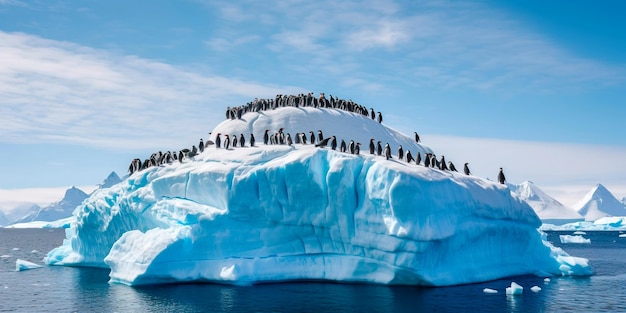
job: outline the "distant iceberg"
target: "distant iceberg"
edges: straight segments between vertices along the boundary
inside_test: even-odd
[[[307,145],[258,145],[227,150],[211,146],[192,160],[143,170],[110,188],[98,190],[75,211],[76,221],[66,230],[67,238],[63,245],[49,252],[45,260],[47,264],[109,267],[111,282],[133,285],[181,282],[215,282],[241,285],[298,280],[317,280],[405,285],[443,286],[479,282],[519,275],[591,275],[586,259],[573,257],[550,244],[538,229],[542,222],[527,204],[513,195],[508,187],[479,178],[425,167],[369,154],[355,155]],[[380,138],[394,146],[401,144],[415,153],[433,150],[368,118],[354,114],[325,109],[301,108],[291,115],[286,108],[266,112],[245,114],[242,120],[225,121],[211,133],[234,134],[253,132],[260,139],[265,129],[278,129],[279,125],[291,133],[317,130],[320,122],[327,137],[338,134],[338,140]]]
[[[559,236],[561,243],[578,243],[587,244],[591,243],[591,240],[583,237],[584,236],[578,235],[561,235]]]

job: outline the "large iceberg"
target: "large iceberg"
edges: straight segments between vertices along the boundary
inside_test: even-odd
[[[142,170],[110,188],[98,190],[74,212],[76,220],[68,230],[63,245],[49,252],[45,262],[52,265],[109,267],[111,282],[133,285],[201,281],[247,285],[256,283],[298,280],[318,280],[413,285],[440,286],[479,282],[517,275],[591,275],[586,259],[572,257],[550,244],[538,229],[541,222],[531,207],[511,193],[508,187],[481,178],[435,169],[364,153],[357,155],[306,145],[260,145],[254,147],[218,149],[211,146],[191,160]],[[327,136],[367,143],[371,137],[396,147],[400,144],[415,154],[433,151],[398,132],[363,116],[333,109],[283,108],[266,112],[245,114],[241,120],[228,120],[217,126],[212,135],[250,133],[261,139],[265,129],[276,130],[280,127],[291,133],[322,129]]]

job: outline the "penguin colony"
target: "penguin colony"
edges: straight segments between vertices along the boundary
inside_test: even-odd
[[[240,119],[247,112],[257,112],[290,106],[295,107],[306,107],[338,109],[360,114],[382,123],[382,114],[371,108],[369,109],[350,100],[345,100],[333,97],[331,94],[328,100],[324,93],[320,93],[319,98],[313,96],[313,93],[294,95],[278,95],[273,99],[255,99],[245,105],[234,107],[228,107],[226,111],[226,119]],[[203,152],[207,147],[214,145],[218,149],[222,148],[227,149],[246,146],[246,138],[243,133],[239,136],[225,134],[223,140],[219,132],[214,142],[207,140],[206,144],[201,138],[197,148],[194,144],[191,149],[183,149],[179,151],[156,152],[142,162],[138,157],[132,160],[128,170],[130,174],[155,166],[159,166],[191,159],[196,155]],[[289,133],[284,133],[284,127],[270,134],[270,130],[265,130],[263,140],[264,145],[275,145],[312,144],[323,149],[329,145],[332,150],[337,150],[337,136],[324,137],[322,131],[318,129],[316,137],[314,131],[309,131],[309,136],[305,133],[296,133],[293,139]],[[427,167],[436,168],[440,170],[457,172],[455,165],[450,161],[446,162],[443,154],[439,160],[434,154],[428,153],[422,157],[420,152],[414,158],[410,151],[404,151],[400,144],[397,151],[397,156],[399,160],[420,165]],[[384,149],[380,141],[371,138],[369,144],[369,151],[371,155],[383,156],[388,160],[393,158],[389,144],[385,144]],[[339,152],[359,155],[361,143],[351,140],[348,144],[342,139]],[[502,167],[498,175],[498,182],[504,185],[506,181]],[[250,147],[254,147],[256,142],[254,135],[250,133],[248,142]],[[466,162],[463,169],[465,175],[472,175]],[[418,133],[414,132],[416,144],[421,141]]]

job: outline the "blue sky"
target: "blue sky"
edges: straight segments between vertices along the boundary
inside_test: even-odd
[[[474,174],[494,177],[498,167],[504,166],[512,183],[532,180],[541,185],[606,183],[626,186],[626,129],[626,40],[625,1],[608,1],[591,4],[585,1],[274,1],[56,1],[0,0],[0,152],[0,189],[98,184],[112,169],[123,175],[132,157],[146,157],[159,150],[177,150],[193,145],[222,120],[225,107],[243,104],[255,98],[312,91],[335,95],[382,111],[388,125],[410,134],[417,130],[430,148],[455,154],[477,165]]]

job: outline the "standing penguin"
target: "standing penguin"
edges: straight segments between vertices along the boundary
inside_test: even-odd
[[[345,142],[342,138],[340,146],[340,152],[346,152],[347,147]]]
[[[332,150],[336,150],[337,146],[337,144],[336,137],[334,136],[332,136],[331,144],[331,148]]]
[[[220,148],[221,146],[221,133],[218,133],[216,136],[215,142],[216,146],[216,148]]]
[[[354,154],[355,152],[355,144],[353,140],[351,140],[348,146],[348,149],[351,154]]]
[[[229,135],[225,135],[226,139],[225,137],[224,147],[225,149],[229,149],[230,144],[230,140]]]
[[[309,131],[310,135],[310,140],[311,144],[315,144],[315,136],[313,132],[314,131]]]
[[[386,160],[388,160],[392,158],[391,153],[390,147],[388,143],[385,146],[384,150],[385,154]]]
[[[464,166],[464,174],[467,175],[471,175],[470,168],[469,170],[468,163],[465,163]]]
[[[375,120],[376,116],[375,112],[373,108],[369,109],[372,111],[370,111],[371,115],[371,119],[374,120]]]
[[[439,168],[442,170],[448,170],[448,168],[445,160],[445,156],[443,154],[439,163]]]
[[[307,137],[305,133],[301,133],[301,138],[302,144],[306,145],[307,143]]]
[[[235,148],[236,148],[238,141],[237,136],[233,134],[232,137],[232,147]]]
[[[290,146],[293,144],[292,137],[291,139],[290,133],[287,133],[286,138],[287,145]]]
[[[380,156],[382,155],[382,146],[380,141],[378,141],[377,144],[377,155]]]
[[[450,161],[448,162],[450,171],[458,172],[456,168],[452,162]]]
[[[417,132],[414,132],[415,138],[416,143],[419,143],[420,142],[420,138]]]
[[[264,144],[267,145],[269,140],[269,130],[265,130],[264,137],[263,136],[264,142]]]
[[[300,144],[301,142],[301,135],[300,133],[296,133],[295,138],[294,136],[295,140],[295,144]]]
[[[373,138],[371,139],[370,140],[369,147],[370,151],[370,154],[375,154],[375,149],[374,138]]]
[[[418,154],[416,158],[416,163],[418,166],[421,162],[421,158],[422,160],[421,155],[421,154],[419,151]]]
[[[398,151],[398,157],[401,161],[404,157],[404,152],[402,147],[400,144]]]
[[[321,130],[318,130],[318,140],[321,141],[324,139],[323,134]]]
[[[428,154],[428,152],[425,156],[424,161],[424,166],[426,167],[430,167],[431,154]],[[418,156],[419,158],[419,155]]]
[[[240,140],[239,140],[241,148],[242,147],[246,146],[245,145],[245,138],[243,134],[240,135]]]
[[[202,138],[201,138],[199,143],[198,148],[201,153],[204,151],[204,143]]]
[[[378,122],[381,123],[382,123],[383,120],[381,112],[378,112]]]
[[[498,182],[501,184],[505,184],[506,180],[505,175],[504,175],[502,167],[501,166],[498,176]]]
[[[253,147],[254,147],[255,142],[255,138],[253,134],[251,132],[250,137],[250,146]]]
[[[359,155],[360,153],[360,149],[361,143],[357,143],[355,147],[354,153],[355,155]]]
[[[407,163],[411,163],[414,160],[410,150],[408,151],[407,151],[406,155]]]

